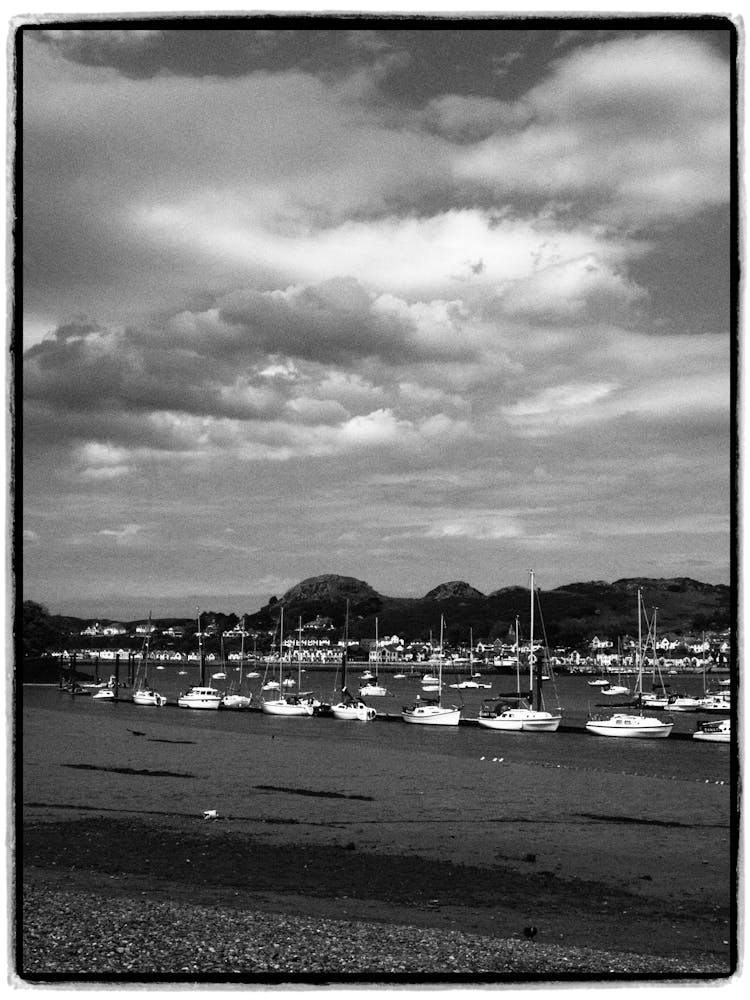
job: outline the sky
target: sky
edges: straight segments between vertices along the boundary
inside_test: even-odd
[[[710,583],[730,583],[732,288],[731,44],[727,21],[432,19],[426,24],[362,17],[297,21],[258,18],[177,28],[169,19],[123,20],[99,26],[45,23],[23,29],[18,118],[21,146],[19,302],[23,315],[20,477],[23,594],[56,612],[87,617],[191,616],[196,608],[250,613],[308,576],[333,572],[365,580],[383,595],[418,597],[447,580],[464,580],[483,592],[527,583],[530,568],[542,590],[582,580],[686,576]]]

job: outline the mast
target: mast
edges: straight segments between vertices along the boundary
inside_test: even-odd
[[[283,604],[280,613],[280,625],[279,648],[279,689],[280,693],[279,697],[282,697],[283,693],[282,677],[283,667]]]
[[[473,628],[470,627],[470,655],[469,659],[470,671],[470,677],[473,677]]]
[[[238,686],[238,693],[240,692],[242,683],[242,674],[245,645],[245,616],[243,615],[241,622],[241,640],[240,663],[240,668]]]
[[[529,681],[530,685],[529,696],[529,706],[533,709],[534,689],[534,664],[535,660],[534,653],[534,572],[530,569],[530,638],[529,661]]]
[[[150,609],[148,619],[147,630],[144,645],[144,654],[145,658],[143,683],[145,688],[148,689],[148,671],[150,652],[151,620],[152,613]]]
[[[302,647],[302,619],[300,615],[298,626],[298,693],[301,689],[301,679]]]
[[[642,669],[643,659],[642,642],[641,601],[641,590],[639,587],[637,591],[638,607],[638,653],[636,690],[638,695],[638,701],[642,704],[643,693],[642,690]]]
[[[378,675],[379,653],[379,648],[378,643],[379,639],[378,632],[378,618],[376,615],[375,620],[375,680],[377,683]]]
[[[342,655],[342,693],[346,693],[346,678],[348,655],[348,633],[349,611],[349,599],[347,599],[346,604],[345,624],[344,633],[344,647]]]
[[[198,628],[197,633],[199,652],[200,676],[200,686],[205,686],[205,662],[202,642],[201,623],[200,621],[201,615],[199,607],[196,607],[197,623]]]
[[[441,705],[442,689],[442,678],[443,656],[443,642],[444,620],[444,615],[441,614],[440,627],[439,667],[438,699],[438,704]]]

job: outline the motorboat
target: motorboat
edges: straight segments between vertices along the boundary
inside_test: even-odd
[[[367,697],[380,696],[386,696],[388,693],[387,689],[382,685],[375,681],[373,682],[369,682],[359,688],[359,694],[361,698]]]
[[[609,687],[609,681],[604,678],[598,678],[593,680],[588,681],[588,686],[595,687]]]
[[[700,706],[700,699],[694,697],[682,696],[676,696],[669,700],[667,707],[669,711],[691,712],[697,710]]]
[[[703,722],[693,734],[692,738],[700,741],[722,743],[729,743],[731,740],[731,719],[725,719],[719,721]]]
[[[133,703],[140,706],[150,706],[163,707],[167,702],[167,698],[154,690],[146,686],[143,686],[133,691],[132,698]]]
[[[590,719],[586,724],[586,730],[597,735],[612,737],[635,738],[665,738],[669,736],[672,730],[674,723],[670,721],[666,722],[658,718],[624,713],[614,713],[609,719]]]
[[[697,710],[701,712],[714,713],[727,713],[731,711],[731,699],[728,693],[721,692],[714,694],[708,694],[699,700],[699,706]]]
[[[627,686],[621,685],[610,685],[610,686],[601,690],[601,694],[608,697],[617,696],[623,696],[629,694],[629,690]]]
[[[115,700],[115,694],[113,690],[107,687],[97,690],[92,696],[92,700]]]
[[[212,710],[219,709],[222,700],[222,696],[219,690],[213,687],[199,686],[192,686],[185,693],[181,692],[177,701],[178,706],[182,708]]]
[[[330,713],[335,719],[346,721],[371,721],[375,719],[376,715],[376,710],[371,706],[366,705],[363,701],[356,699],[346,699],[338,703],[330,706]]]

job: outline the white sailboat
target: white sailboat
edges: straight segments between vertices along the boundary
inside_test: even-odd
[[[419,695],[413,705],[402,709],[402,717],[405,722],[413,724],[452,726],[460,723],[461,709],[455,706],[443,706],[441,698],[442,689],[443,636],[444,620],[441,614],[440,649],[437,699],[428,699],[422,700]]]
[[[200,618],[200,611],[196,608],[197,613],[199,653],[200,668],[201,672],[201,684],[192,686],[185,692],[180,692],[177,702],[179,708],[206,710],[217,710],[221,702],[221,692],[216,688],[204,684],[205,663],[203,654],[202,637]]]
[[[151,619],[151,613],[149,613],[147,629],[142,648],[141,663],[134,682],[132,696],[132,701],[139,706],[150,706],[163,707],[167,702],[167,698],[159,693],[150,686],[148,680],[148,664],[150,653]]]
[[[596,735],[618,738],[665,738],[669,736],[674,725],[672,721],[667,722],[655,717],[644,716],[642,710],[637,715],[623,712],[615,713],[608,718],[593,718],[587,721],[585,729]],[[636,693],[640,700],[642,692],[643,657],[641,622],[641,590],[638,588],[638,677],[636,687]]]
[[[261,709],[264,714],[289,717],[309,717],[313,716],[314,706],[312,700],[300,694],[285,694],[281,693],[277,699],[261,699]],[[283,689],[283,618],[284,610],[282,605],[280,613],[279,656],[279,683]]]
[[[479,724],[485,728],[529,732],[556,732],[561,722],[561,712],[549,712],[544,708],[541,673],[542,661],[538,660],[534,652],[534,615],[536,596],[534,584],[534,574],[533,569],[530,573],[530,629],[529,652],[529,691],[527,704],[503,708],[498,713],[497,708],[493,712],[485,702],[478,719]],[[516,632],[516,649],[518,658],[518,632]]]
[[[252,701],[252,693],[245,695],[241,693],[242,683],[243,677],[242,673],[244,660],[245,640],[245,616],[243,615],[241,626],[242,631],[239,667],[239,675],[235,690],[234,683],[230,686],[230,690],[224,695],[221,701],[221,707],[233,710],[244,710],[251,707]]]
[[[387,690],[378,680],[379,646],[378,623],[378,619],[376,616],[375,621],[375,669],[374,676],[359,688],[359,697],[385,696],[388,694]]]
[[[344,650],[342,657],[342,670],[341,699],[330,707],[330,711],[334,718],[343,721],[361,721],[366,722],[374,720],[376,716],[376,711],[372,706],[368,706],[365,702],[352,696],[347,687],[347,679],[346,675],[348,654],[348,622],[349,604],[347,600],[347,609],[345,629]]]
[[[476,678],[481,677],[481,673],[473,671],[473,631],[470,629],[469,677],[466,679],[449,685],[450,688],[459,690],[470,689],[491,689],[491,684],[489,684],[477,681]]]

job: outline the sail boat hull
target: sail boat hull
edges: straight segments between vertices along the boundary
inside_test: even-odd
[[[649,717],[617,713],[608,720],[589,720],[586,724],[586,730],[596,735],[619,738],[665,738],[669,736],[675,723],[669,722],[664,722],[654,717]]]
[[[562,717],[548,712],[521,708],[508,709],[496,716],[479,716],[478,721],[481,727],[511,731],[540,732],[555,732],[559,727]]]
[[[424,704],[402,709],[402,717],[404,722],[412,724],[450,726],[458,726],[462,709],[435,705]]]
[[[294,717],[308,717],[313,715],[314,707],[312,703],[306,702],[302,702],[290,699],[271,700],[261,702],[261,709],[264,714],[277,716]]]

